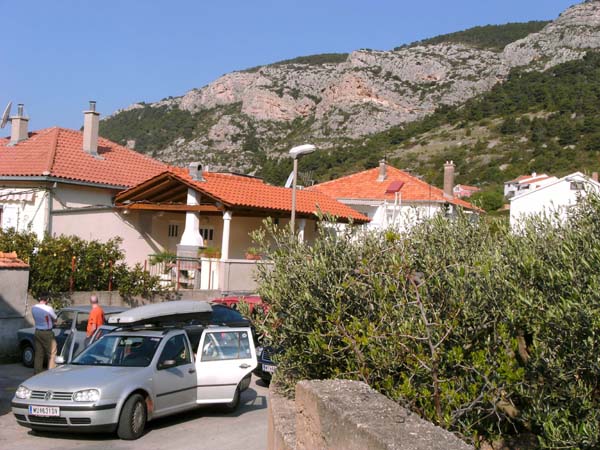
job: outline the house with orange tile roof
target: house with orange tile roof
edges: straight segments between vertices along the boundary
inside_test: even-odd
[[[153,253],[158,246],[146,232],[146,224],[125,217],[113,208],[113,198],[117,193],[165,170],[168,166],[158,161],[98,136],[99,114],[95,110],[95,102],[90,102],[90,109],[84,112],[83,132],[57,127],[28,132],[28,120],[20,104],[16,116],[11,117],[11,137],[0,138],[0,223],[3,229],[31,230],[41,238],[45,235],[75,235],[87,240],[93,239],[104,241],[119,235],[127,242],[126,249],[128,262],[143,261],[148,253]]]
[[[406,172],[388,165],[382,159],[378,167],[312,186],[308,190],[322,193],[332,197],[358,211],[371,219],[367,227],[375,229],[383,229],[392,226],[405,231],[420,220],[432,217],[441,212],[445,214],[451,214],[459,207],[469,213],[478,213],[482,211],[470,203],[453,195],[454,173],[454,162],[446,162],[444,169],[444,190],[437,188]]]
[[[186,169],[172,167],[166,171],[118,194],[115,199],[115,207],[128,215],[143,215],[169,222],[169,236],[178,237],[170,242],[163,242],[163,247],[172,251],[176,248],[177,255],[185,265],[185,258],[191,259],[196,258],[201,248],[212,247],[219,249],[219,257],[202,257],[199,268],[194,266],[195,262],[183,269],[183,277],[188,277],[190,272],[199,270],[201,279],[194,282],[200,289],[228,291],[248,291],[252,272],[256,263],[245,258],[246,250],[252,246],[251,232],[261,227],[263,219],[269,217],[281,227],[289,227],[292,199],[292,190],[288,188],[272,186],[257,178],[231,173],[217,173],[206,171],[197,163],[193,163]],[[322,213],[334,218],[338,222],[367,223],[369,219],[354,209],[322,193],[316,191],[298,190],[296,198],[297,233],[300,240],[312,241],[315,237],[316,223]]]
[[[474,193],[478,192],[481,190],[479,187],[466,185],[462,184],[456,184],[453,189],[453,193],[456,197],[461,198],[467,198],[471,197]]]
[[[128,264],[150,262],[151,256],[163,252],[177,254],[176,278],[188,286],[233,291],[247,291],[252,268],[244,258],[245,250],[251,246],[250,232],[260,227],[265,217],[270,217],[281,226],[288,226],[291,209],[291,189],[269,185],[257,178],[235,174],[209,172],[194,162],[186,169],[170,167],[149,157],[98,136],[99,114],[95,109],[95,102],[90,102],[90,109],[84,112],[83,132],[56,127],[31,132],[27,130],[28,121],[21,104],[16,116],[11,117],[11,136],[0,140],[0,223],[2,227],[33,231],[41,238],[45,235],[75,235],[87,240],[105,241],[120,235]],[[319,192],[299,191],[296,200],[299,239],[313,240],[315,233],[315,224],[322,213],[342,222],[366,223],[369,219],[355,210]],[[203,258],[207,264],[200,272],[204,280],[200,286],[197,263],[199,249],[213,247],[221,253],[220,258]]]

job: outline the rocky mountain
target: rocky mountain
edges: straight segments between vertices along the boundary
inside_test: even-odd
[[[501,48],[475,45],[467,40],[452,39],[418,43],[391,51],[357,50],[348,55],[321,55],[305,57],[227,74],[204,87],[191,90],[181,97],[171,97],[152,104],[138,103],[119,111],[102,121],[100,134],[170,163],[183,164],[192,160],[202,161],[214,168],[259,173],[267,160],[275,160],[294,144],[310,141],[325,149],[337,151],[354,146],[367,136],[424,118],[442,106],[457,106],[505,81],[510,73],[517,68],[540,71],[567,61],[581,58],[588,50],[600,48],[600,1],[585,1],[566,10],[554,21],[538,29],[533,25],[518,39]]]

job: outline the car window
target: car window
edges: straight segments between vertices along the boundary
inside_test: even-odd
[[[221,331],[217,332],[207,332],[204,342],[204,346],[201,355],[201,361],[213,361],[235,359],[245,359],[251,357],[248,332],[244,331],[236,331],[224,332]]]
[[[62,311],[57,315],[57,319],[55,324],[55,328],[68,329],[70,329],[72,325],[74,317],[74,311]]]
[[[78,312],[76,319],[76,330],[79,331],[86,331],[87,329],[88,320],[89,316],[89,313]]]
[[[144,367],[149,365],[161,340],[161,337],[135,336],[123,336],[108,334],[90,346],[75,358],[72,363],[78,365],[102,365],[117,366]]]
[[[166,343],[159,359],[159,363],[169,360],[174,360],[178,366],[191,363],[191,354],[184,335],[177,335],[169,339]]]

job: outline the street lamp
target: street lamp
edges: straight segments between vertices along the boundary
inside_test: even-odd
[[[289,152],[293,159],[293,174],[292,195],[291,218],[290,225],[292,233],[294,233],[295,225],[296,199],[296,186],[297,182],[298,160],[299,158],[316,150],[315,146],[311,144],[303,144],[305,145],[296,146],[292,148]]]

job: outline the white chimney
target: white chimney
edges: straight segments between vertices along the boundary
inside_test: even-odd
[[[385,159],[383,159],[379,161],[379,174],[377,180],[378,182],[382,182],[386,180],[387,176],[386,171],[386,163]]]
[[[89,110],[84,112],[83,146],[85,152],[95,156],[98,155],[98,145],[99,123],[99,114],[96,110],[96,101],[89,101]]]
[[[18,104],[17,115],[10,118],[11,122],[11,135],[10,146],[15,145],[19,142],[26,140],[28,137],[28,124],[29,118],[24,115],[24,104]]]
[[[193,162],[189,164],[188,168],[188,172],[192,180],[199,181],[206,181],[203,177],[202,172],[203,168],[200,162]]]
[[[455,164],[451,161],[447,161],[444,165],[444,184],[443,189],[446,197],[452,199],[454,196],[453,190],[454,186]]]

